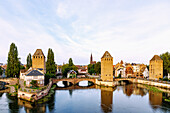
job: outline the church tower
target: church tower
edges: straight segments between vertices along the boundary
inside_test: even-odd
[[[102,57],[101,60],[101,79],[104,81],[113,81],[113,58],[107,50]]]
[[[91,52],[90,63],[91,65],[93,61],[92,53]]]
[[[37,49],[33,56],[32,57],[32,68],[36,68],[44,72],[45,74],[46,72],[46,66],[45,61],[45,57],[41,49]]]

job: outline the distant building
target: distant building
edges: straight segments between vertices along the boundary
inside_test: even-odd
[[[141,69],[142,75],[143,73],[143,78],[149,78],[149,72],[147,67],[143,67],[143,69]]]
[[[58,65],[55,67],[57,67],[56,71],[57,70],[56,74],[59,75],[63,74],[62,73],[62,65]]]
[[[45,61],[45,57],[41,49],[37,49],[33,56],[32,57],[32,68],[36,68],[44,72],[45,74],[46,72],[46,66]]]
[[[154,57],[150,60],[149,69],[149,79],[155,79],[159,80],[159,78],[163,78],[163,61],[158,55],[154,55]]]
[[[90,63],[91,64],[96,64],[96,61],[93,61],[93,57],[91,52]]]
[[[76,71],[72,70],[70,70],[67,74],[67,78],[77,78],[77,76],[75,75],[77,75]]]
[[[134,78],[135,76],[133,71],[133,67],[129,65],[129,66],[126,67],[126,72],[125,70],[126,74],[126,77],[129,77],[127,78],[132,77]]]
[[[76,66],[78,70],[78,74],[83,75],[84,75],[88,73],[88,66],[86,65],[76,65]]]
[[[115,65],[114,69],[115,67],[115,77],[120,77],[118,76],[122,77],[126,77],[125,74],[126,76],[125,71],[126,69],[124,64],[122,60],[121,60],[120,64],[119,62]]]
[[[113,81],[113,58],[107,50],[102,57],[101,60],[101,79],[104,81]]]
[[[0,66],[4,65],[2,64],[4,63],[0,63]]]

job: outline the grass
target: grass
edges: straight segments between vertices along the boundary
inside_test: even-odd
[[[154,92],[164,92],[160,90],[155,87],[147,85],[145,85],[148,89]]]
[[[167,102],[170,102],[170,99],[163,99]]]

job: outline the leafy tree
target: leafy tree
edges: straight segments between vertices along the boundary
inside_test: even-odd
[[[2,75],[3,71],[0,65],[0,75]]]
[[[37,87],[38,85],[38,84],[37,80],[33,80],[29,83],[33,86],[31,87]]]
[[[96,74],[100,74],[101,72],[101,62],[97,62],[94,66],[94,70]]]
[[[26,68],[29,69],[32,65],[32,60],[31,53],[29,53],[27,57],[27,61]]]
[[[45,84],[46,86],[49,82],[50,77],[51,78],[55,78],[56,77],[55,74],[51,74],[47,73],[45,75]]]
[[[95,74],[94,66],[95,68],[95,64],[89,64],[88,67],[88,74],[89,72],[91,76],[94,72]]]
[[[69,66],[73,66],[74,65],[72,59],[73,58],[69,58]]]
[[[20,62],[18,56],[18,52],[17,48],[13,42],[10,46],[10,49],[8,53],[7,67],[6,74],[8,77],[16,77],[14,76],[19,77],[20,67]]]
[[[26,68],[22,65],[20,65],[20,69],[24,69]]]
[[[69,64],[64,64],[62,67],[62,73],[64,77],[68,77],[67,76],[68,71],[73,70],[77,72],[77,68],[73,63],[73,61],[71,57],[69,60]]]
[[[170,73],[170,53],[168,52],[161,54],[160,56],[163,61],[163,73],[165,76],[169,74],[167,73]]]
[[[46,66],[46,72],[49,74],[55,74],[56,72],[56,67],[54,59],[54,54],[52,50],[52,49],[49,48],[48,51],[47,59]]]

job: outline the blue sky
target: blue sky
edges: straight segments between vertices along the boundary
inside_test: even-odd
[[[170,51],[170,1],[168,0],[0,0],[0,62],[6,63],[10,44],[13,42],[17,45],[20,59],[22,63],[26,63],[26,58],[29,53],[33,54],[37,48],[41,48],[47,57],[48,47],[53,49],[55,56],[55,62],[58,64],[66,63],[71,56],[75,64],[89,64],[90,54],[93,53],[94,60],[99,61],[105,51],[109,51],[114,58],[114,65],[121,60],[132,63],[132,62],[149,64],[149,60],[156,54],[160,54],[165,52]]]

